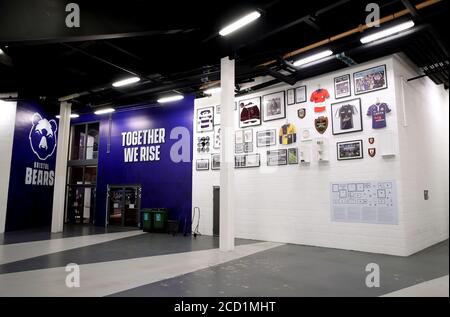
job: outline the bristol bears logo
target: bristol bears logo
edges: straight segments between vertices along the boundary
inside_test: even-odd
[[[48,120],[43,118],[39,113],[35,113],[32,117],[32,127],[30,132],[29,137],[31,148],[37,157],[41,160],[46,160],[53,155],[56,148],[56,140],[57,124],[55,120]]]

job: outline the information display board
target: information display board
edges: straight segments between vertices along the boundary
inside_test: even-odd
[[[397,225],[398,223],[397,196],[395,181],[380,181],[356,182],[341,183],[332,182],[330,188],[330,193],[331,219],[335,222],[348,222]]]

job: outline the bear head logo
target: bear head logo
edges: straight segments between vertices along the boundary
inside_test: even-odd
[[[32,127],[30,131],[29,138],[31,147],[35,155],[41,160],[46,160],[53,155],[56,148],[56,140],[57,124],[55,120],[48,120],[42,117],[39,113],[35,113],[32,117]]]

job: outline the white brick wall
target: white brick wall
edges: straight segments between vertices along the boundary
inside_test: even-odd
[[[412,170],[414,165],[408,164],[409,152],[398,145],[398,127],[403,117],[403,111],[398,107],[397,80],[398,76],[394,73],[394,57],[389,57],[300,82],[295,86],[308,85],[307,98],[320,84],[330,92],[331,97],[327,104],[328,116],[331,120],[331,103],[335,102],[333,81],[336,76],[349,74],[386,63],[388,74],[388,89],[366,94],[355,96],[352,82],[352,96],[347,99],[361,98],[362,104],[364,132],[332,136],[331,122],[324,136],[328,139],[330,148],[330,163],[320,164],[314,161],[308,166],[296,165],[276,167],[267,167],[265,149],[257,148],[255,142],[255,151],[262,154],[261,168],[236,170],[236,237],[347,249],[405,256],[420,248],[418,243],[411,242],[411,230],[420,230],[423,219],[414,220],[412,213],[418,213],[416,206],[410,210],[406,207],[417,203],[408,201],[412,189],[408,187],[403,192],[400,187],[406,182],[407,171],[401,166],[408,165]],[[349,223],[336,223],[330,221],[329,187],[331,181],[366,181],[369,180],[397,180],[399,209],[399,225],[380,225]],[[210,154],[200,156],[194,153],[193,205],[201,208],[200,230],[203,234],[212,235],[213,186],[219,186],[219,173],[215,171],[203,172],[195,172],[195,161],[199,158],[210,158]],[[444,239],[448,234],[448,197],[446,203],[437,196],[439,190],[448,195],[448,181],[438,180],[442,186],[436,185],[437,177],[428,181],[434,185],[430,194],[435,197],[432,213],[437,213],[425,234],[431,235],[424,245]],[[378,155],[373,159],[367,155],[368,138],[373,137],[378,141],[385,131],[393,131],[396,147],[401,150],[395,158],[386,159]],[[316,137],[321,137],[313,127],[315,116],[312,103],[287,106],[287,119],[296,125],[298,132],[304,127],[312,127]],[[364,160],[338,162],[336,158],[336,142],[359,139],[364,140]],[[388,129],[373,130],[371,126],[371,118],[366,116],[367,108],[376,102],[377,97],[391,107],[392,113],[388,115]],[[277,130],[287,121],[283,119],[270,122],[263,122],[262,126],[252,127],[255,140],[257,131],[273,128]],[[196,99],[195,109],[220,104],[219,95],[208,98]],[[284,84],[277,87],[238,99],[246,99],[292,88]],[[302,107],[307,108],[307,117],[301,121],[297,115],[297,110]],[[431,232],[433,226],[439,226],[439,238]],[[288,148],[300,145],[300,141],[291,146],[276,146],[271,148]],[[448,138],[447,140],[446,160],[448,169]],[[197,142],[197,133],[194,132],[194,147]],[[413,174],[410,182],[415,182],[417,176]],[[238,115],[236,111],[236,129],[238,129]],[[446,225],[436,221],[447,219]],[[410,133],[406,133],[404,137],[409,138]],[[417,228],[408,226],[415,223]],[[447,218],[442,214],[445,209]],[[213,138],[213,133],[206,134]],[[448,136],[448,121],[446,127]],[[376,142],[375,147],[380,148]]]
[[[437,86],[427,77],[421,79],[405,83],[404,87],[405,105],[405,116],[399,116],[399,130],[401,161],[402,205],[406,230],[406,245],[408,254],[414,253],[443,240],[448,239],[449,235],[449,125],[449,96],[442,86]],[[395,59],[396,86],[398,101],[402,107],[401,93],[402,94],[401,76],[407,79],[418,75],[415,69],[403,55]],[[430,200],[424,201],[424,190],[430,190]]]

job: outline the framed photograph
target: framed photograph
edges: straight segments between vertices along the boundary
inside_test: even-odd
[[[332,125],[333,135],[337,135],[342,134],[363,131],[362,114],[361,103],[361,99],[357,99],[349,100],[337,103],[331,104],[332,118]]]
[[[263,96],[263,105],[264,113],[263,120],[264,122],[276,120],[285,118],[286,116],[285,90],[281,92],[275,93]]]
[[[388,86],[387,78],[386,65],[383,65],[375,67],[369,69],[354,73],[353,75],[355,91],[355,95],[358,95],[375,91],[387,88]]]
[[[209,169],[209,160],[207,159],[196,160],[196,170],[199,171],[208,171]]]
[[[287,149],[283,149],[281,150],[267,151],[267,166],[279,166],[286,165],[288,164],[288,160]]]
[[[244,132],[243,130],[239,130],[235,132],[235,142],[236,144],[240,144],[244,143]]]
[[[243,141],[245,143],[249,143],[253,142],[253,130],[251,129],[247,129],[249,130],[244,130]]]
[[[287,90],[287,104],[288,106],[293,105],[296,103],[295,93],[295,89],[291,89]]]
[[[305,86],[301,86],[295,89],[295,93],[296,103],[305,103],[307,100],[307,87]]]
[[[351,96],[351,83],[350,76],[351,75],[348,74],[334,78],[334,85],[335,99],[339,99]]]
[[[239,127],[242,128],[261,125],[261,97],[254,98],[240,101],[238,106],[239,110]]]
[[[214,124],[215,125],[220,125],[221,119],[221,105],[216,105],[215,107]]]
[[[301,142],[313,141],[312,140],[312,128],[302,128],[300,137]]]
[[[220,154],[212,154],[211,160],[212,164],[211,165],[211,170],[220,170],[220,166],[221,156]]]
[[[293,165],[298,164],[298,149],[296,148],[292,148],[288,149],[288,163],[289,165]]]
[[[240,154],[244,153],[244,144],[242,143],[238,144],[235,144],[235,154]]]
[[[272,146],[276,145],[276,130],[267,130],[263,131],[258,131],[257,134],[257,147],[265,147]]]
[[[338,142],[337,145],[337,157],[338,161],[349,160],[359,159],[363,159],[364,155],[363,154],[363,140],[354,140],[356,141]]]
[[[245,155],[235,156],[235,167],[236,169],[243,168],[249,168],[260,167],[260,154],[249,154]]]
[[[244,150],[243,148],[244,153],[252,153],[253,151],[253,143],[251,142],[247,142],[249,143],[244,143]]]
[[[214,125],[214,141],[213,148],[216,149],[220,149],[221,145],[221,141],[220,137],[221,129],[220,125],[216,125],[215,127]]]
[[[214,107],[205,107],[207,108],[198,109],[197,112],[197,132],[200,133],[209,132],[213,131],[214,127]]]

